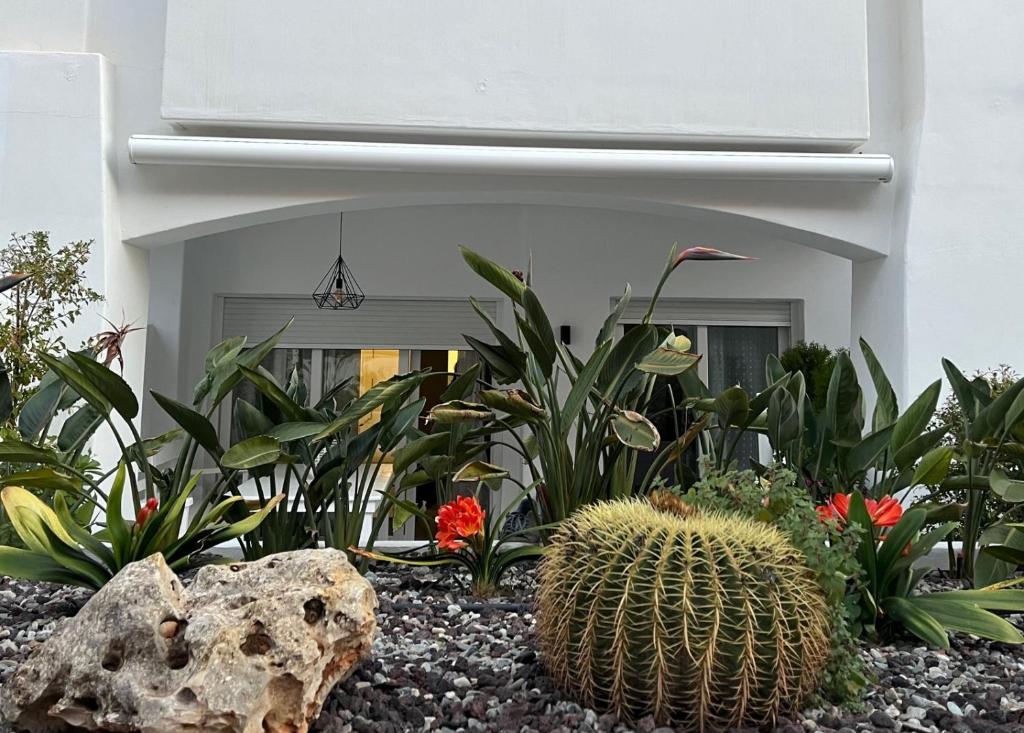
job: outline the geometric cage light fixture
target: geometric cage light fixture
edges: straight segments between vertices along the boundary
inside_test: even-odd
[[[339,214],[339,254],[331,268],[324,276],[313,293],[312,298],[320,309],[356,309],[365,301],[365,296],[348,265],[344,261],[342,254],[343,224],[343,214]]]

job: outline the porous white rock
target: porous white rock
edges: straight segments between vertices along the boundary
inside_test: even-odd
[[[284,553],[253,562],[203,567],[187,590],[159,554],[128,566],[97,593],[20,667],[0,692],[0,717],[30,731],[94,730],[152,733],[306,733],[330,690],[369,654],[376,628],[376,597],[369,583],[350,565],[344,552],[327,549]]]

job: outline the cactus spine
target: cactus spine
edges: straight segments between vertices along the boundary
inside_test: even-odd
[[[566,521],[554,538],[540,569],[537,618],[542,652],[555,681],[590,707],[611,710],[630,721],[652,713],[659,724],[703,731],[772,724],[782,710],[795,707],[812,691],[829,652],[829,626],[825,601],[800,552],[772,527],[732,515],[683,513],[661,501],[662,511],[642,499],[603,503],[583,509]]]

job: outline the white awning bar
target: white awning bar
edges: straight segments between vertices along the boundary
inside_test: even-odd
[[[134,135],[128,140],[131,162],[142,165],[178,165],[469,174],[685,179],[889,182],[894,174],[893,157],[883,154],[853,154],[653,150],[355,142],[179,136]]]

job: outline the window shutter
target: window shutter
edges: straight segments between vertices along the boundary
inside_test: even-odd
[[[359,309],[340,311],[318,309],[309,297],[287,296],[223,296],[223,338],[246,336],[251,344],[268,337],[293,317],[295,321],[283,336],[282,345],[297,347],[352,348],[468,349],[462,334],[467,334],[489,342],[494,340],[486,325],[473,309],[467,299],[437,299],[368,297]],[[482,309],[497,320],[498,300],[479,300]]]
[[[800,301],[749,299],[704,299],[660,298],[653,316],[658,323],[714,325],[741,325],[791,327],[796,320],[795,316],[800,306]],[[630,301],[623,315],[623,322],[636,322],[642,319],[650,303],[650,298],[635,298]],[[619,299],[611,299],[612,308]]]

